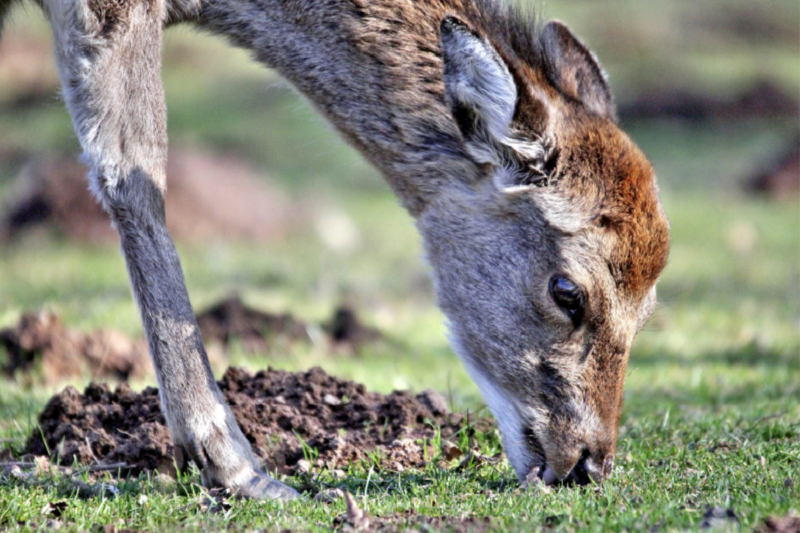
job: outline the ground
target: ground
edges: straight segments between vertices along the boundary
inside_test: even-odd
[[[314,446],[305,448],[309,470],[288,469],[276,475],[309,495],[309,500],[287,504],[214,500],[202,491],[196,471],[177,481],[143,470],[117,480],[116,473],[25,458],[25,448],[50,397],[70,385],[83,394],[92,375],[77,376],[56,385],[37,385],[36,376],[0,377],[0,448],[11,449],[0,461],[23,463],[0,471],[0,529],[28,531],[57,525],[68,531],[126,528],[134,530],[325,530],[351,527],[343,497],[326,504],[312,497],[338,487],[351,493],[373,527],[400,530],[692,531],[706,526],[748,532],[800,508],[800,203],[796,192],[778,200],[751,192],[745,182],[771,166],[797,139],[797,112],[747,108],[740,96],[765,79],[798,102],[798,15],[796,7],[767,1],[687,3],[562,0],[545,6],[546,14],[567,20],[595,49],[611,75],[625,127],[653,161],[672,228],[672,251],[659,288],[660,308],[634,344],[628,373],[617,460],[612,479],[601,487],[523,491],[502,455],[496,431],[490,424],[452,438],[460,453],[474,452],[476,460],[462,467],[434,422],[413,445],[425,447],[424,462],[400,472],[374,454],[339,471],[317,466]],[[441,314],[434,305],[427,271],[413,225],[372,169],[336,138],[307,105],[282,83],[216,41],[181,29],[168,31],[165,75],[171,142],[239,157],[262,171],[306,220],[298,234],[255,246],[246,242],[178,243],[195,308],[203,310],[237,292],[249,306],[278,315],[288,313],[307,324],[310,342],[279,342],[254,350],[244,341],[216,348],[215,372],[220,379],[229,365],[305,373],[317,365],[334,377],[359,383],[375,393],[439,391],[451,412],[487,417],[479,394],[448,346]],[[77,244],[51,232],[36,232],[0,247],[0,329],[14,325],[26,311],[55,312],[71,331],[114,329],[135,340],[142,334],[116,246]],[[46,34],[34,7],[16,12],[0,48],[0,200],[23,163],[34,153],[78,153],[68,118],[55,94]],[[716,95],[717,112],[698,120],[686,119],[685,110],[642,113],[638,97],[673,84],[693,94]],[[325,341],[323,323],[344,303],[387,340],[342,352]],[[132,392],[156,385],[152,376],[132,380]],[[10,45],[19,61],[9,73]],[[104,388],[88,390],[102,398]]]

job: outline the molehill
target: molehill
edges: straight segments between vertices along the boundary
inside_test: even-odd
[[[334,473],[366,458],[379,462],[382,468],[395,471],[424,466],[432,454],[429,442],[439,430],[444,440],[463,430],[470,436],[476,431],[486,431],[491,424],[490,420],[449,412],[446,401],[438,392],[427,390],[415,395],[405,391],[396,391],[387,395],[367,391],[364,385],[330,376],[320,368],[298,373],[270,369],[254,374],[242,368],[229,368],[219,384],[240,426],[268,471],[291,475],[328,468]],[[49,456],[50,460],[65,466],[122,463],[121,475],[135,475],[147,471],[169,472],[173,467],[173,444],[161,412],[157,389],[151,387],[136,393],[124,382],[112,391],[107,385],[91,383],[82,393],[70,386],[51,398],[39,417],[39,427],[34,429],[27,443],[27,451],[32,454]]]

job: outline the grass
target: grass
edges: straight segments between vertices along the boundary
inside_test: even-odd
[[[695,529],[700,525],[709,505],[733,509],[744,531],[753,528],[767,513],[784,514],[797,505],[800,493],[796,482],[788,487],[786,481],[796,477],[798,457],[798,426],[787,417],[769,418],[773,408],[797,408],[785,400],[743,409],[738,405],[654,411],[626,418],[614,479],[600,487],[562,489],[547,493],[521,491],[505,465],[489,465],[463,472],[431,465],[424,470],[400,474],[371,470],[365,465],[355,465],[343,481],[323,474],[310,482],[317,489],[341,485],[355,496],[363,509],[373,516],[387,516],[409,509],[426,516],[489,516],[497,530],[527,531],[544,526],[561,531],[609,531],[642,530],[657,526],[665,531]],[[91,529],[95,524],[112,524],[153,531],[161,529],[214,530],[222,528],[328,530],[336,517],[345,512],[342,500],[329,504],[298,502],[285,505],[254,502],[235,502],[222,513],[208,512],[195,475],[180,485],[142,477],[117,484],[118,496],[78,498],[73,484],[55,476],[38,480],[33,484],[14,481],[3,483],[0,522],[8,530],[33,528],[45,524],[47,503],[65,501],[69,504],[60,519],[71,530]],[[488,439],[482,444],[487,453],[496,450],[496,440]]]
[[[412,511],[426,516],[490,517],[494,530],[527,531],[543,527],[557,531],[698,530],[709,507],[732,509],[739,521],[726,523],[729,529],[749,531],[768,516],[800,511],[800,202],[772,203],[742,194],[740,181],[777,152],[796,127],[795,121],[702,124],[640,122],[625,126],[650,156],[659,175],[665,207],[673,225],[670,262],[658,287],[662,304],[632,349],[614,478],[603,486],[523,493],[506,462],[460,471],[434,460],[425,470],[398,474],[354,464],[342,481],[320,472],[317,477],[284,480],[296,486],[311,484],[315,491],[342,484],[372,517]],[[352,301],[365,321],[386,333],[394,342],[369,348],[360,357],[335,356],[313,345],[252,356],[234,349],[229,362],[261,369],[267,365],[299,371],[315,364],[377,390],[436,388],[448,396],[454,409],[482,409],[477,389],[447,345],[413,224],[370,168],[331,133],[294,93],[248,62],[244,54],[225,51],[213,41],[190,37],[188,32],[169,32],[165,79],[170,107],[170,139],[244,154],[289,189],[294,202],[309,199],[350,219],[356,230],[355,245],[345,251],[328,247],[322,235],[312,228],[290,241],[259,248],[235,243],[180,248],[190,293],[198,309],[234,291],[255,307],[322,322],[339,301]],[[205,503],[197,474],[176,483],[145,477],[120,481],[116,493],[80,496],[73,483],[54,472],[24,481],[9,476],[0,481],[0,530],[47,529],[49,520],[58,520],[66,531],[92,530],[97,524],[151,530],[328,530],[345,509],[341,500],[332,504],[231,502],[231,507],[214,513]],[[0,248],[0,328],[13,324],[25,310],[47,308],[60,314],[68,326],[82,330],[109,327],[139,336],[141,330],[126,282],[126,273],[116,248],[76,246],[53,238],[39,238]],[[55,99],[42,107],[5,109],[0,115],[0,148],[77,151],[64,108]],[[739,41],[718,67],[723,74],[699,68],[723,50],[706,47],[686,60],[695,85],[724,84],[741,64],[747,76],[760,69],[796,88],[796,52],[771,45],[771,61],[758,62]],[[0,377],[0,440],[18,451],[54,388],[30,388]],[[590,2],[564,2],[554,14],[582,25],[591,42],[607,47],[601,58],[622,52],[613,40],[591,39],[591,24],[601,8]],[[675,40],[683,7],[662,5],[673,25],[654,34]],[[648,11],[635,2],[612,2],[616,13],[628,8],[642,28]],[[613,79],[632,80],[641,57],[625,66],[612,64]],[[477,445],[485,455],[499,451],[496,432],[479,435]],[[192,60],[198,48],[214,59],[202,78]],[[0,191],[15,169],[0,168]],[[23,28],[42,28],[36,20],[20,16]],[[67,501],[58,518],[47,504]],[[796,10],[782,17],[795,25]]]

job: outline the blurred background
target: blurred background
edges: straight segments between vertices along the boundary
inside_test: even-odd
[[[414,225],[376,173],[283,81],[219,39],[180,26],[166,31],[163,75],[169,111],[170,147],[168,221],[177,240],[195,309],[209,312],[207,335],[218,373],[229,363],[299,369],[317,365],[380,390],[433,387],[447,394],[454,408],[480,406],[478,393],[449,349]],[[609,73],[622,124],[653,161],[674,233],[670,261],[659,286],[660,308],[634,345],[628,381],[628,415],[652,403],[728,403],[800,397],[800,10],[795,2],[769,0],[641,1],[556,0],[540,5],[545,17],[562,19],[594,50]],[[78,335],[99,335],[101,360],[112,345],[129,354],[139,354],[141,331],[114,234],[87,194],[76,140],[61,99],[48,29],[37,7],[21,6],[11,13],[0,46],[0,325],[0,361],[9,380],[25,383],[96,378],[97,365],[50,375],[33,359],[35,348],[52,352],[59,334],[81,350]],[[151,384],[153,375],[133,364],[119,373]],[[26,328],[19,320],[31,311]]]

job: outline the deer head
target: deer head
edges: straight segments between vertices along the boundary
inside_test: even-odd
[[[469,157],[480,170],[480,178],[469,183],[457,180],[434,199],[418,220],[434,275],[438,301],[448,320],[452,344],[481,390],[500,427],[508,459],[521,479],[535,472],[546,481],[600,482],[611,473],[616,445],[627,360],[633,338],[654,310],[656,281],[666,262],[668,251],[668,223],[660,205],[653,170],[644,155],[618,127],[606,77],[592,53],[560,22],[551,22],[539,31],[535,57],[526,57],[508,45],[497,45],[453,16],[440,24],[446,99]]]

